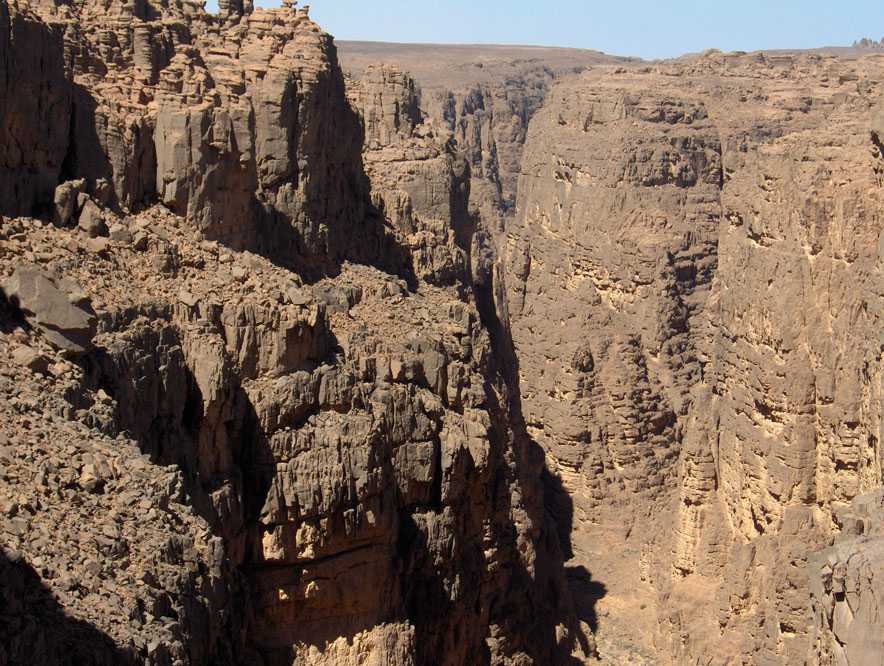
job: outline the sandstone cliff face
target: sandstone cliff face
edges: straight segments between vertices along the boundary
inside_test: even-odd
[[[253,10],[250,2],[222,2],[218,17],[189,2],[0,2],[0,309],[0,663],[569,664],[592,658],[596,638],[603,661],[660,663],[871,664],[880,660],[881,499],[884,131],[880,57],[707,55],[654,65],[621,62],[593,53],[453,56],[445,49],[414,78],[394,64],[339,67],[334,42],[301,9]]]
[[[482,212],[487,219],[512,214],[515,204],[517,179],[528,126],[532,117],[542,105],[546,94],[555,77],[555,72],[546,66],[538,65],[504,76],[503,80],[475,83],[472,87],[456,91],[428,91],[424,103],[432,116],[448,126],[470,165],[475,189],[474,207]]]
[[[46,162],[47,179],[85,177],[90,195],[127,211],[155,197],[206,234],[233,247],[272,252],[278,261],[321,263],[356,255],[367,261],[380,261],[382,232],[365,221],[365,182],[360,163],[361,129],[354,112],[343,103],[344,84],[331,41],[302,10],[290,8],[252,14],[234,13],[218,21],[186,2],[160,5],[82,2],[59,5],[46,1],[35,7],[49,25],[34,23],[51,36],[34,42],[51,49],[58,34],[63,34],[63,57],[70,81],[62,82],[61,53],[41,59],[39,66],[10,63],[59,97],[40,106],[58,116],[39,120],[54,144],[21,152]],[[25,59],[29,51],[11,46],[10,53]],[[37,204],[48,204],[45,190]]]
[[[469,167],[456,151],[449,133],[424,118],[413,79],[393,66],[368,67],[359,81],[350,87],[350,97],[365,125],[365,149],[363,155],[365,170],[370,182],[372,204],[394,235],[398,246],[406,248],[411,258],[409,268],[416,277],[437,284],[453,284],[467,276],[467,258],[473,233],[473,221],[468,211],[470,176]]]
[[[458,150],[470,167],[471,191],[470,206],[475,213],[479,213],[484,225],[495,230],[515,212],[516,190],[523,149],[530,120],[541,107],[554,82],[603,63],[628,62],[628,58],[620,58],[589,50],[530,47],[383,44],[345,41],[339,45],[343,67],[358,76],[374,63],[382,62],[392,64],[413,74],[420,92],[420,107],[438,126],[447,128],[455,139]]]
[[[174,228],[181,221],[158,208],[139,217],[148,241],[141,252],[116,241],[97,254],[87,242],[68,231],[20,225],[4,259],[14,262],[22,244],[59,249],[40,260],[44,270],[56,270],[85,285],[100,318],[95,352],[80,364],[61,360],[50,339],[19,329],[4,343],[17,354],[28,349],[46,360],[15,369],[6,388],[37,383],[41,391],[9,402],[23,414],[10,419],[10,489],[22,487],[6,501],[3,549],[36,568],[46,562],[44,581],[79,620],[89,621],[113,639],[126,660],[161,664],[165,654],[188,663],[260,661],[305,663],[400,656],[400,663],[553,662],[569,653],[581,629],[572,618],[551,532],[544,524],[537,477],[499,404],[506,387],[487,384],[496,373],[489,337],[474,307],[454,290],[426,287],[410,294],[404,282],[370,267],[348,266],[336,280],[305,286],[292,274],[252,255],[240,256]],[[214,549],[203,573],[194,583],[177,577],[147,583],[163,601],[140,601],[131,592],[153,542],[131,543],[142,517],[136,512],[109,521],[94,502],[126,506],[130,496],[166,520],[180,512],[195,513],[192,540]],[[78,435],[127,445],[111,455],[107,445],[76,444],[85,455],[61,459],[51,450],[38,459],[22,434],[34,429],[37,441],[66,441]],[[102,566],[94,571],[63,554],[77,542],[116,529],[120,531],[95,558]],[[126,473],[127,456],[136,458],[146,480],[156,473],[161,494],[155,501]],[[83,520],[70,536],[63,525],[66,502],[83,502]],[[197,556],[176,548],[167,562],[170,574]],[[54,474],[45,490],[31,475],[39,463]],[[76,593],[91,584],[98,587],[81,610]],[[156,265],[172,252],[177,266],[157,275]],[[226,624],[206,626],[202,613]],[[133,452],[136,446],[150,456],[150,464]],[[68,588],[66,569],[79,579]],[[159,628],[175,621],[171,636]]]
[[[344,81],[334,59],[332,42],[302,11],[285,9],[248,15],[229,28],[203,53],[179,53],[159,75],[156,117],[157,195],[169,208],[193,221],[205,234],[234,247],[247,247],[258,239],[282,258],[296,254],[339,259],[356,247],[375,247],[379,241],[361,238],[354,222],[363,218],[359,152],[361,143],[360,128],[351,110],[341,102]]]
[[[518,222],[507,235],[509,306],[522,379],[522,395],[531,432],[551,455],[578,509],[576,543],[605,538],[635,557],[634,568],[656,591],[661,628],[655,640],[660,656],[676,663],[725,663],[737,653],[756,663],[801,663],[813,650],[807,560],[842,529],[842,506],[880,485],[882,275],[881,270],[881,152],[870,124],[879,93],[880,65],[875,59],[848,61],[809,56],[774,58],[710,55],[691,61],[613,73],[595,72],[555,92],[531,126],[520,182]],[[612,504],[636,521],[620,531],[608,529]],[[617,569],[603,561],[594,570]]]
[[[189,4],[87,3],[36,5],[50,36],[63,35],[64,91],[72,101],[60,172],[46,168],[48,187],[2,212],[48,215],[5,220],[2,232],[3,335],[6,442],[2,524],[3,576],[27,575],[27,586],[12,586],[0,623],[5,660],[18,661],[32,637],[60,647],[39,657],[39,663],[63,663],[72,644],[99,663],[298,663],[497,664],[564,663],[592,649],[588,627],[577,620],[564,579],[558,538],[545,513],[540,479],[543,461],[524,433],[496,325],[487,319],[489,296],[475,293],[470,267],[474,224],[468,212],[469,172],[445,130],[423,120],[412,80],[392,68],[374,68],[346,91],[332,42],[300,9],[257,10],[229,4],[218,19]],[[66,612],[74,619],[42,634],[33,625]],[[45,140],[43,118],[31,117],[30,133]],[[23,284],[50,285],[28,301]],[[76,521],[66,522],[68,504],[77,506]],[[44,443],[66,443],[64,457]]]
[[[510,260],[510,313],[523,384],[526,416],[533,435],[571,472],[590,469],[601,485],[589,494],[602,502],[617,487],[630,493],[662,490],[675,470],[674,427],[676,414],[684,412],[684,393],[700,372],[690,334],[697,312],[703,308],[714,268],[722,170],[720,142],[702,102],[650,94],[632,96],[628,91],[568,89],[553,97],[533,124],[520,182],[520,220],[507,235]]]

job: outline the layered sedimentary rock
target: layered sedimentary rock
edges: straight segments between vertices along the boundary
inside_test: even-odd
[[[726,56],[714,53],[679,63],[591,74],[554,92],[531,126],[520,182],[518,222],[507,235],[509,308],[520,367],[523,402],[532,434],[550,454],[580,513],[575,517],[578,558],[597,538],[635,556],[633,571],[656,590],[661,631],[637,623],[661,659],[679,663],[725,663],[737,653],[757,663],[801,663],[813,650],[814,626],[827,612],[810,613],[808,559],[842,530],[842,506],[880,485],[882,270],[880,250],[882,153],[876,131],[881,64],[874,57],[849,62],[821,56]],[[611,531],[611,504],[626,528]],[[860,627],[856,655],[868,654]],[[874,598],[874,584],[866,581],[862,594]]]
[[[592,494],[599,501],[613,497],[613,487],[631,493],[664,488],[675,467],[675,416],[684,411],[684,393],[700,373],[690,333],[707,296],[714,269],[722,171],[720,141],[701,101],[653,94],[632,94],[627,90],[579,88],[559,91],[534,121],[520,179],[520,220],[507,234],[510,262],[509,309],[524,392],[524,409],[533,435],[571,472],[589,469],[599,485]]]
[[[510,46],[471,46],[369,43],[343,41],[340,45],[342,67],[358,76],[375,63],[390,63],[413,74],[420,91],[420,106],[439,126],[448,128],[456,141],[458,149],[470,167],[472,196],[469,204],[475,212],[480,212],[485,226],[495,229],[515,212],[516,190],[523,148],[530,119],[540,109],[549,90],[557,79],[568,77],[597,65],[630,61],[592,50]]]
[[[470,195],[470,172],[468,166],[456,150],[449,132],[425,117],[420,107],[415,83],[411,77],[392,65],[367,68],[359,81],[352,84],[349,92],[353,106],[359,113],[365,127],[364,164],[371,187],[372,204],[396,238],[399,245],[406,247],[411,258],[409,269],[416,277],[438,284],[451,284],[467,275],[467,258],[475,225],[468,211]]]
[[[216,17],[191,2],[0,3],[0,485],[0,663],[527,664],[579,663],[592,655],[596,632],[603,661],[664,663],[872,664],[880,657],[881,359],[884,132],[881,58],[710,53],[665,64],[628,63],[590,52],[464,47],[428,51],[399,45],[377,60],[419,64],[416,80],[397,65],[365,65],[365,45],[342,71],[332,39],[295,6],[253,11],[251,2],[223,2]]]
[[[54,646],[36,661],[61,664],[72,647],[102,663],[394,663],[398,664],[559,663],[592,651],[588,627],[577,620],[565,582],[556,532],[543,507],[542,458],[525,435],[496,324],[485,317],[494,306],[472,277],[473,222],[468,213],[469,170],[444,127],[437,128],[420,113],[413,81],[393,68],[373,68],[346,90],[331,40],[298,8],[262,11],[231,3],[215,18],[193,4],[44,3],[27,16],[62,49],[65,79],[56,87],[71,100],[59,172],[48,161],[46,187],[3,208],[4,220],[0,258],[3,292],[4,409],[3,577],[26,576],[25,585],[12,585],[0,621],[4,658],[18,661],[32,638]],[[71,621],[41,633],[34,625],[66,614]],[[29,130],[38,139],[49,121],[32,115]],[[76,506],[75,521],[66,521],[65,506]]]
[[[714,425],[715,491],[704,500],[682,501],[676,552],[685,553],[685,568],[676,560],[676,579],[706,576],[722,560],[725,586],[721,593],[719,627],[730,648],[757,649],[760,659],[797,663],[805,657],[812,618],[807,614],[807,558],[841,528],[840,507],[881,484],[881,359],[882,293],[881,254],[881,155],[869,131],[878,96],[879,65],[874,59],[847,63],[813,59],[763,63],[772,74],[787,80],[767,103],[764,122],[754,121],[747,133],[739,104],[722,105],[718,114],[732,150],[725,150],[726,185],[717,277],[708,314],[713,331],[706,354],[705,383],[713,391],[709,402],[694,404],[698,420]],[[698,556],[689,552],[726,524],[733,535],[720,544],[732,549],[727,558]],[[708,467],[687,478],[711,478]]]

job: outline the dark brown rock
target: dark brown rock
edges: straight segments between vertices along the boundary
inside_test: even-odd
[[[12,276],[4,285],[5,292],[33,323],[37,325],[50,344],[66,352],[78,354],[88,351],[92,345],[92,339],[96,330],[96,320],[88,303],[76,304],[64,289],[74,295],[73,300],[77,300],[76,294],[82,290],[75,285],[66,285],[34,266],[19,265]]]
[[[37,209],[50,210],[68,148],[71,111],[71,90],[65,75],[61,32],[35,16],[26,4],[4,2],[0,3],[0,212],[7,215],[32,215]]]

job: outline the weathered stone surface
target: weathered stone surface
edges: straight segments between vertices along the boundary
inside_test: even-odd
[[[875,138],[880,143],[884,143],[884,105],[879,103],[878,107],[874,110],[872,114],[871,131]]]
[[[55,278],[34,266],[20,265],[4,284],[5,293],[40,329],[48,341],[54,346],[71,353],[84,353],[90,349],[96,329],[96,320],[87,299],[82,298],[82,288],[71,282]]]
[[[96,204],[91,199],[87,199],[82,207],[78,220],[77,226],[91,238],[108,235],[108,230],[100,210]]]
[[[814,616],[814,640],[809,651],[807,663],[821,666],[839,664],[870,666],[879,662],[884,651],[884,621],[880,613],[884,589],[884,539],[881,517],[884,495],[880,490],[875,493],[858,497],[839,518],[843,531],[831,548],[815,555],[808,564]]]
[[[418,65],[417,80],[395,65],[339,67],[334,41],[290,1],[272,11],[231,0],[214,17],[192,2],[11,2],[0,0],[0,280],[0,548],[0,662],[187,663],[569,664],[591,659],[596,641],[606,663],[865,664],[879,656],[881,454],[882,198],[881,59],[711,53],[651,65],[589,53],[474,47],[392,49]],[[27,81],[27,99],[9,94],[14,76]]]
[[[873,59],[853,61],[797,55],[774,57],[711,54],[647,68],[599,69],[553,91],[532,123],[521,171],[518,223],[507,232],[509,310],[519,363],[526,420],[575,502],[575,555],[608,583],[611,612],[621,614],[648,583],[655,592],[658,624],[637,622],[624,614],[600,625],[601,654],[617,659],[617,642],[638,638],[664,663],[728,663],[736,654],[755,663],[801,663],[814,651],[808,560],[838,533],[838,507],[881,485],[880,427],[882,279],[880,254],[882,154],[868,128],[878,100],[879,64]],[[605,552],[634,553],[631,567],[605,561]],[[857,624],[858,654],[868,653],[865,623]],[[604,569],[632,582],[605,580]]]
[[[54,207],[54,213],[53,222],[61,226],[67,226],[80,209],[78,199],[79,195],[84,192],[86,184],[85,179],[81,179],[74,181],[68,181],[58,185],[55,189],[53,201]]]
[[[188,216],[205,234],[235,247],[271,250],[284,260],[299,255],[338,258],[352,251],[376,250],[379,241],[361,237],[360,222],[365,216],[359,153],[361,134],[354,114],[344,102],[343,81],[330,39],[301,10],[284,8],[272,11],[260,11],[243,18],[240,29],[229,32],[227,40],[204,54],[182,49],[161,72],[157,96],[156,150],[158,196],[175,211]]]
[[[389,65],[367,68],[360,81],[350,86],[349,95],[367,130],[363,157],[371,188],[372,202],[388,227],[392,227],[398,244],[408,249],[412,270],[417,277],[436,284],[449,284],[465,278],[467,269],[467,253],[473,231],[473,222],[468,212],[469,190],[469,171],[465,162],[458,156],[449,142],[451,135],[424,118],[418,106],[415,84],[408,75]]]
[[[25,4],[4,2],[0,6],[0,213],[8,215],[29,215],[37,208],[50,209],[54,191],[60,177],[68,146],[71,111],[71,90],[65,75],[61,32],[38,19]]]
[[[81,254],[61,258],[57,268],[84,285],[101,307],[96,353],[89,357],[90,372],[47,379],[46,395],[97,437],[132,438],[160,470],[177,465],[184,482],[174,497],[201,517],[217,548],[232,586],[242,574],[251,601],[222,621],[245,626],[241,634],[205,633],[193,619],[179,621],[182,640],[199,637],[199,650],[248,654],[252,649],[270,660],[338,661],[394,658],[404,663],[465,664],[491,640],[490,653],[531,663],[553,663],[591,641],[573,615],[554,537],[544,525],[537,467],[519,466],[509,458],[526,459],[530,451],[486,385],[492,379],[501,395],[507,391],[476,306],[456,288],[425,285],[411,293],[394,277],[368,266],[346,266],[341,275],[312,286],[262,258],[190,238],[178,219],[158,207],[138,216],[150,237],[145,254],[111,244],[103,255]],[[73,478],[79,493],[112,498],[122,491],[113,468],[96,456],[79,466]],[[72,231],[42,225],[31,230],[33,245],[60,245]],[[126,631],[112,630],[116,610],[99,611],[98,626],[116,639]],[[153,256],[162,253],[176,256],[176,270],[157,273]],[[289,300],[277,286],[298,282],[298,297]],[[231,264],[250,266],[243,281],[233,275]],[[181,655],[179,644],[164,638],[157,645]],[[505,480],[498,493],[488,492],[497,479]],[[223,597],[208,596],[205,601],[212,609]],[[171,603],[187,588],[175,587]],[[511,607],[540,609],[535,615]]]
[[[392,663],[397,664],[558,663],[593,651],[588,626],[578,621],[567,589],[558,540],[546,516],[541,482],[543,460],[524,435],[504,353],[493,344],[469,275],[473,227],[468,211],[469,171],[444,130],[424,119],[412,79],[393,68],[376,68],[346,90],[331,38],[292,5],[269,11],[226,5],[218,19],[189,4],[133,5],[85,1],[67,5],[40,2],[36,9],[64,35],[65,61],[74,102],[62,184],[51,216],[81,222],[77,230],[20,218],[4,229],[0,270],[32,328],[0,328],[0,352],[26,344],[48,359],[44,374],[12,364],[7,396],[25,376],[30,387],[2,405],[4,422],[33,436],[16,437],[15,481],[33,478],[1,506],[41,506],[48,486],[47,513],[13,525],[1,544],[16,550],[66,610],[95,629],[98,641],[114,644],[122,663]],[[82,313],[90,300],[97,311],[79,358],[64,362],[49,335],[81,333],[67,307]],[[82,540],[92,543],[62,577],[41,568],[54,547],[60,567]],[[85,453],[60,460],[40,442],[71,441],[76,431]],[[77,525],[60,528],[64,502],[78,502]],[[21,537],[34,526],[56,534],[56,545]],[[126,519],[104,520],[107,505],[129,507]],[[128,543],[141,513],[145,514],[143,544]],[[20,256],[41,265],[32,273],[14,268]],[[138,463],[133,477],[120,470],[132,459]],[[83,285],[84,295],[51,273]]]
[[[469,167],[471,179],[470,207],[480,213],[489,227],[497,229],[501,218],[511,217],[515,213],[516,192],[522,152],[530,120],[542,105],[545,97],[555,80],[603,63],[628,62],[628,58],[618,58],[595,51],[579,49],[545,49],[541,47],[395,44],[344,41],[338,43],[342,67],[359,79],[374,63],[388,63],[412,74],[419,88],[421,109],[436,123],[437,129],[447,129],[456,141],[457,150]]]
[[[49,360],[48,358],[32,348],[27,346],[20,346],[12,352],[12,361],[16,364],[36,372],[45,373],[49,368]]]

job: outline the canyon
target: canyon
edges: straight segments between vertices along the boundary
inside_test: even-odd
[[[702,54],[655,63],[575,49],[337,42],[291,1],[274,10],[226,0],[215,15],[189,0],[0,0],[0,619],[0,664],[375,664],[379,665],[784,664],[872,666],[884,656],[884,500],[881,445],[884,336],[884,55],[875,50]]]

